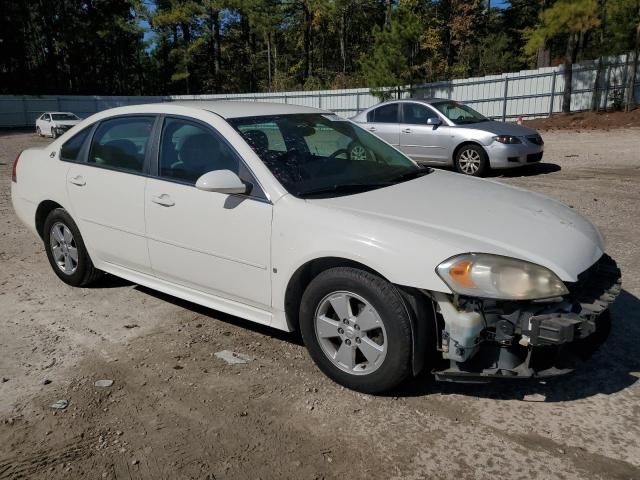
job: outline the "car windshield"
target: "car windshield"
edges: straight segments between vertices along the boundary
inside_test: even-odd
[[[294,195],[305,198],[316,197],[328,197],[358,193],[403,182],[430,172],[419,166],[388,144],[351,122],[332,114],[289,114],[285,115],[236,118],[229,120],[285,188]]]
[[[470,124],[488,121],[489,119],[473,109],[467,106],[454,101],[444,101],[440,102],[432,103],[432,106],[445,116],[456,125]]]
[[[72,121],[80,119],[75,115],[71,113],[53,113],[55,114],[51,114],[52,119],[54,120],[67,121]]]

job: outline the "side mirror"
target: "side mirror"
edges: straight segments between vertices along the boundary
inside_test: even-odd
[[[442,124],[442,122],[440,118],[436,117],[429,117],[427,120],[427,125],[438,126]]]
[[[247,193],[247,187],[236,174],[229,170],[215,170],[203,174],[196,182],[195,187],[200,190],[211,192],[216,192],[230,194],[242,194]]]

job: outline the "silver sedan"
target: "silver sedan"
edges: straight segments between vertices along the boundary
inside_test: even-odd
[[[485,117],[471,108],[455,101],[444,99],[410,100],[387,101],[355,115],[352,119],[400,150],[417,162],[431,165],[453,166],[461,173],[474,176],[483,176],[490,169],[505,169],[540,162],[543,155],[544,143],[537,131],[517,124],[493,121]]]

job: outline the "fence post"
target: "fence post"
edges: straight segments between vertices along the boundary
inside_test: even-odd
[[[502,121],[505,122],[506,120],[507,111],[508,91],[509,77],[505,77],[504,91],[503,100],[503,104]]]
[[[553,115],[554,107],[555,94],[556,82],[556,77],[557,73],[554,69],[552,79],[551,93],[549,109],[549,116]]]
[[[359,90],[356,94],[356,113],[360,113],[360,93]]]
[[[322,103],[322,94],[320,91],[318,94],[318,108],[321,109],[323,108]]]
[[[283,95],[284,99],[284,103],[287,104],[288,102],[288,98],[285,92]]]
[[[27,102],[28,102],[27,98],[24,94],[22,97],[23,110],[24,126],[26,126],[30,124],[29,118],[28,115],[28,109]]]

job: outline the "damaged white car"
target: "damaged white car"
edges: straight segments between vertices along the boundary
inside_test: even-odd
[[[604,252],[604,239],[593,224],[564,205],[543,196],[494,182],[421,167],[394,148],[355,124],[318,109],[278,104],[218,102],[129,106],[101,112],[81,122],[48,146],[26,150],[14,161],[12,199],[17,214],[43,241],[53,271],[66,283],[83,287],[106,272],[193,302],[286,331],[299,330],[312,357],[323,372],[344,386],[366,392],[382,392],[427,368],[441,380],[482,381],[492,377],[535,377],[572,371],[575,359],[588,355],[607,334],[607,309],[620,291],[620,270]]]

